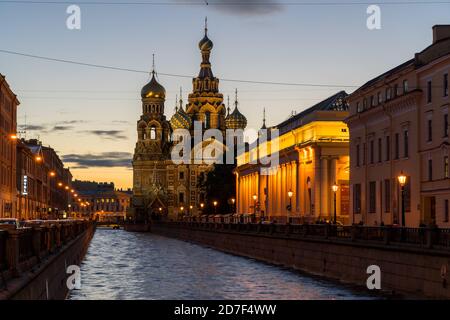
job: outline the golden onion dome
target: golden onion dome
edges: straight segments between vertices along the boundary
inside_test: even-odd
[[[247,125],[247,121],[246,117],[242,114],[240,112],[236,106],[233,112],[226,117],[225,121],[227,129],[235,129],[233,130],[240,129],[245,129]]]
[[[192,120],[190,116],[182,109],[184,108],[179,108],[177,112],[174,114],[170,120],[170,124],[171,124],[173,130],[180,129],[185,129],[189,130],[192,125]]]
[[[160,84],[158,82],[155,77],[155,72],[153,72],[152,78],[149,83],[144,86],[141,91],[141,97],[144,98],[156,98],[165,99],[166,92],[164,87]]]

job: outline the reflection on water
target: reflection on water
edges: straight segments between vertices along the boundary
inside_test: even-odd
[[[82,288],[71,293],[70,299],[301,299],[363,299],[372,297],[364,293],[357,292],[342,285],[307,276],[288,270],[249,259],[228,254],[208,248],[174,239],[163,237],[148,233],[130,233],[120,230],[98,229],[92,241],[87,254],[81,266]]]

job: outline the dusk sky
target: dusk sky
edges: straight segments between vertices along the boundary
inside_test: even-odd
[[[260,2],[252,0],[253,6],[229,5],[223,0],[220,5],[196,5],[167,0],[168,5],[123,4],[119,5],[79,4],[81,8],[81,30],[66,29],[66,7],[77,2],[58,4],[22,4],[0,1],[0,49],[34,55],[146,71],[151,69],[153,52],[156,56],[157,72],[194,77],[198,74],[201,56],[197,45],[203,34],[204,17],[208,16],[209,35],[214,44],[211,60],[214,73],[217,78],[278,82],[337,85],[333,87],[289,86],[221,81],[220,91],[233,100],[235,87],[239,90],[240,111],[248,117],[248,127],[261,127],[263,108],[267,108],[267,125],[274,125],[288,118],[292,111],[300,111],[343,89],[349,93],[371,78],[413,57],[414,53],[422,50],[432,43],[432,25],[449,23],[450,3],[440,4],[435,3],[399,5],[382,5],[382,30],[369,31],[366,26],[368,4],[343,5],[346,1],[336,1],[334,5],[294,5],[275,0]],[[132,187],[131,159],[136,140],[136,122],[141,114],[140,89],[149,81],[149,74],[110,70],[47,61],[0,52],[0,73],[4,74],[21,103],[18,112],[19,130],[23,130],[26,118],[27,138],[40,138],[44,144],[54,147],[77,179],[115,182],[117,187]],[[159,76],[159,81],[167,89],[166,112],[168,119],[173,114],[176,95],[182,85],[185,102],[192,87],[191,78]]]

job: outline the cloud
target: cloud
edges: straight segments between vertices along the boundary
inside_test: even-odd
[[[96,135],[103,138],[115,140],[117,139],[122,140],[128,139],[126,135],[124,135],[124,132],[120,130],[92,130],[90,131],[86,131],[90,134]]]
[[[44,131],[48,128],[44,125],[19,125],[19,130],[22,131],[26,130],[29,131]]]
[[[104,153],[94,154],[89,153],[87,154],[68,154],[62,156],[62,160],[67,163],[74,164],[70,167],[77,169],[85,169],[93,167],[125,167],[130,168],[133,155],[127,152],[102,152]]]
[[[66,131],[71,130],[75,127],[71,126],[55,126],[50,130],[53,131]]]
[[[253,16],[268,15],[272,14],[277,13],[283,10],[282,4],[277,0],[212,0],[208,0],[208,4],[210,8],[227,14],[247,16]],[[193,1],[187,0],[174,0],[180,2],[191,2]]]

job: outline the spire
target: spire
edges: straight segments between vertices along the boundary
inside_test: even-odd
[[[266,125],[266,110],[264,107],[263,112],[263,124],[262,129],[266,129],[267,128]]]
[[[207,36],[208,27],[207,26],[207,15],[205,18],[205,29],[204,27],[205,31],[205,36]]]
[[[238,91],[236,87],[235,92],[235,109],[239,108],[238,107]]]
[[[179,105],[179,109],[182,110],[183,110],[183,106],[182,91],[182,87],[180,87],[180,94]]]
[[[156,72],[155,71],[155,55],[153,52],[152,57],[152,75],[154,76]]]
[[[228,94],[227,99],[227,109],[228,115],[226,116],[229,116],[231,112],[230,105],[230,98]]]
[[[176,94],[175,105],[175,113],[179,112],[178,111],[178,97]]]

